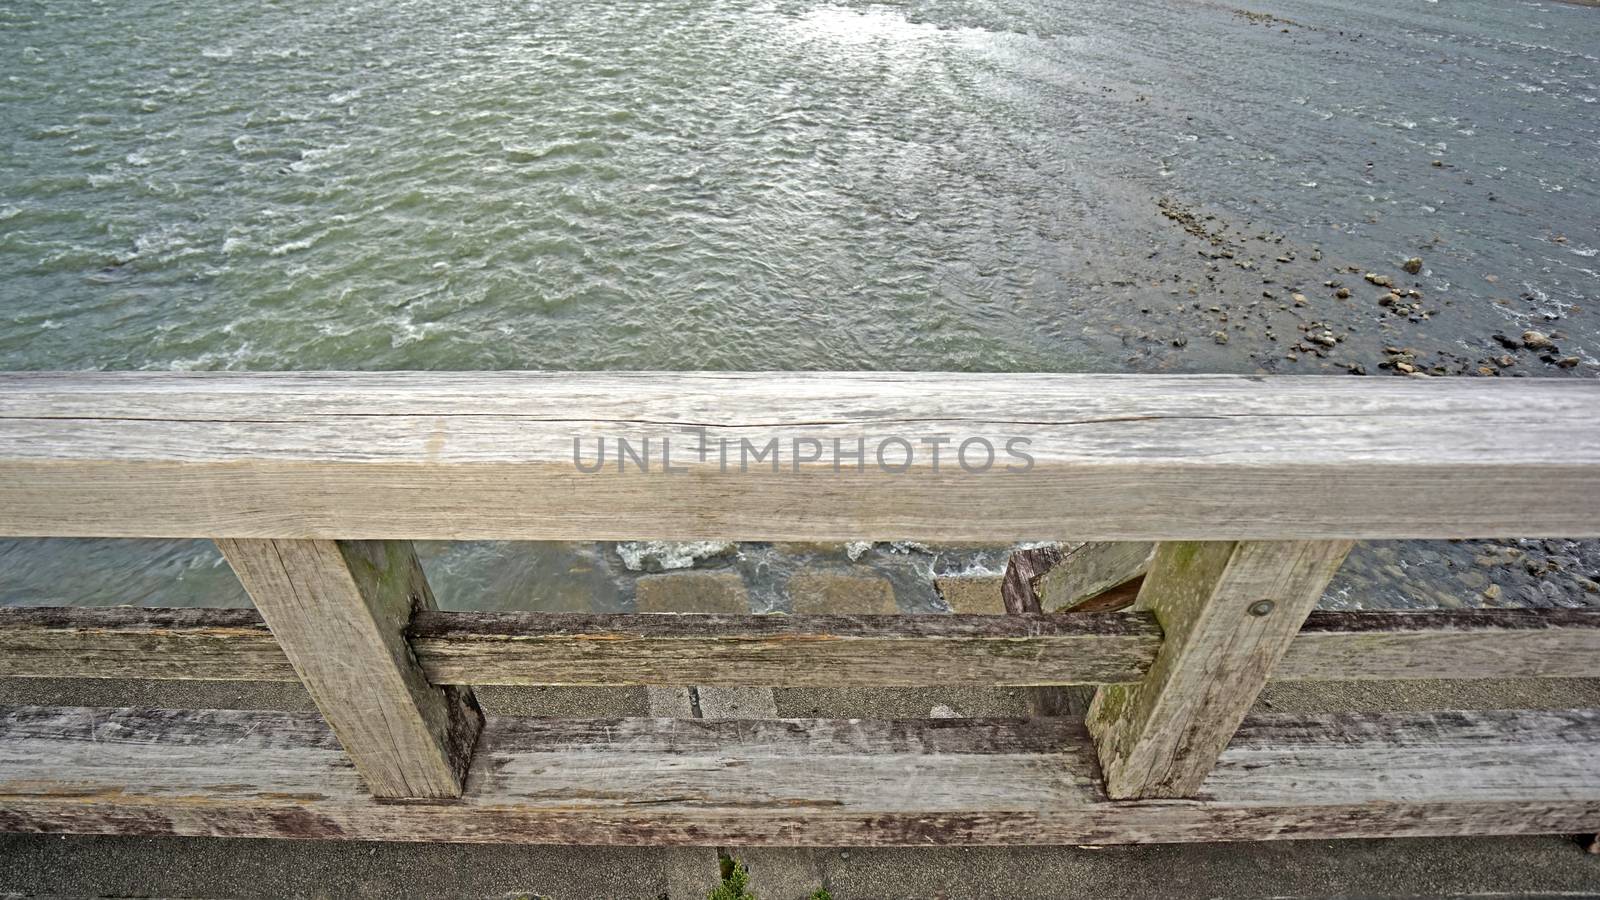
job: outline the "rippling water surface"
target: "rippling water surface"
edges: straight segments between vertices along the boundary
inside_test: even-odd
[[[1517,372],[1594,377],[1600,335],[1600,10],[1517,0],[1272,0],[1265,2],[944,0],[920,2],[356,2],[324,4],[61,0],[0,4],[0,368],[905,369],[1080,371],[1330,371],[1377,366],[1391,343],[1414,346],[1463,372],[1499,352],[1493,333],[1550,330],[1579,366],[1563,370],[1528,356]],[[1427,261],[1418,279],[1433,316],[1395,320],[1364,293],[1339,306],[1320,285],[1348,265],[1387,268],[1414,254]],[[13,543],[11,603],[42,595],[62,571]],[[1283,351],[1309,319],[1350,333],[1335,359]],[[1207,262],[1213,246],[1166,211],[1195,211],[1202,231],[1226,228],[1254,269]],[[190,545],[166,545],[160,570],[207,583],[216,560]],[[1290,290],[1314,291],[1311,309],[1278,308]]]

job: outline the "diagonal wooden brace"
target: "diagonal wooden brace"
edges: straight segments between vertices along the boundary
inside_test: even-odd
[[[434,609],[434,599],[409,541],[220,540],[216,542],[375,797],[395,799],[447,799],[461,796],[468,762],[484,721],[469,687],[430,685],[403,635],[413,611]]]
[[[1268,673],[1286,651],[1353,544],[1349,541],[1303,542],[1161,542],[1134,608],[1154,613],[1164,633],[1155,662],[1144,678],[1136,684],[1101,686],[1086,718],[1103,770],[1107,794],[1114,799],[1193,797],[1267,680]]]

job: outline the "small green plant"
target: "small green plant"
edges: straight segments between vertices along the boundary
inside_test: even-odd
[[[747,870],[743,864],[727,856],[721,856],[719,860],[722,883],[708,895],[708,900],[758,900],[757,896],[749,891],[749,879]],[[809,900],[833,900],[831,893],[824,888],[820,887],[809,896]]]
[[[756,896],[748,891],[748,874],[743,864],[724,856],[721,862],[722,883],[708,895],[708,900],[757,900]]]

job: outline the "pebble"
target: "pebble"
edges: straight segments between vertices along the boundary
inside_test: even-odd
[[[1335,295],[1339,299],[1349,299],[1351,295],[1351,291],[1347,288],[1341,287],[1336,290]]]
[[[1369,272],[1363,275],[1368,282],[1381,287],[1390,287],[1394,284],[1392,278],[1386,275],[1381,275]]]
[[[1484,597],[1489,600],[1496,600],[1501,596],[1502,590],[1498,584],[1490,584],[1483,592]]]
[[[1410,257],[1402,265],[1402,269],[1409,274],[1415,275],[1419,273],[1422,267],[1422,260],[1418,257]]]
[[[1560,358],[1556,364],[1562,368],[1572,368],[1578,366],[1581,358],[1574,356]]]
[[[1544,349],[1548,349],[1554,347],[1553,341],[1546,335],[1538,331],[1530,330],[1524,332],[1521,336],[1521,340],[1524,347],[1535,350]]]

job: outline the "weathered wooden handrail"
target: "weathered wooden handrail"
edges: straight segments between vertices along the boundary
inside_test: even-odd
[[[1600,381],[897,374],[336,373],[320,374],[0,373],[0,536],[213,537],[260,610],[0,609],[0,676],[300,680],[323,714],[15,708],[0,711],[0,830],[603,843],[1022,843],[1566,831],[1600,822],[1600,714],[1594,711],[1246,716],[1267,680],[1600,677],[1600,611],[1311,612],[1354,538],[1600,536]],[[1009,616],[662,616],[439,612],[409,541],[417,538],[1156,541],[1098,558],[1134,561],[1142,580],[1133,612]],[[647,720],[547,721],[483,716],[470,684],[969,685],[1099,685],[1086,717],[892,722]],[[1112,587],[1121,569],[1089,579]]]
[[[668,539],[814,540],[1280,540],[1600,535],[1600,382],[1584,380],[861,373],[394,373],[372,374],[0,373],[0,536],[603,540]],[[779,441],[779,472],[764,461],[723,471],[720,451],[697,460],[700,427],[714,451]],[[953,461],[961,440],[988,439],[999,457],[988,472],[970,474]],[[917,454],[904,474],[879,469],[875,450],[898,436]],[[600,437],[613,449],[604,472],[584,473],[573,464],[573,440],[581,439],[586,463]],[[649,472],[613,466],[619,437],[639,452],[650,439]],[[792,471],[793,440],[820,441],[823,456]],[[1004,469],[1026,465],[1004,449],[1011,438],[1034,462],[1025,475]],[[948,439],[936,473],[927,440]],[[866,447],[865,472],[852,469],[857,440]],[[672,448],[673,475],[662,472],[662,441]],[[904,449],[890,442],[885,459],[895,466]]]

